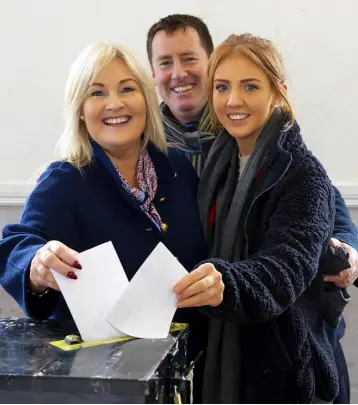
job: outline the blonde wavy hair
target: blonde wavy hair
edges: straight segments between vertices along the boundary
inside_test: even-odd
[[[286,79],[283,59],[277,48],[271,41],[248,33],[238,35],[231,35],[218,46],[211,55],[207,72],[209,93],[208,105],[208,109],[213,127],[219,132],[221,126],[217,119],[213,105],[213,98],[214,76],[218,67],[223,60],[233,55],[242,55],[246,57],[250,60],[264,72],[268,78],[277,97],[281,99],[280,108],[286,116],[286,125],[288,129],[293,124],[295,119],[292,107],[287,95],[287,92],[284,86]]]
[[[145,99],[146,107],[146,121],[144,131],[143,148],[147,145],[150,140],[160,151],[167,152],[167,145],[156,92],[152,79],[145,70],[138,62],[131,52],[119,44],[100,42],[95,42],[84,49],[79,55],[71,67],[65,89],[65,127],[63,132],[57,145],[57,149],[60,159],[67,161],[78,169],[91,163],[93,158],[92,148],[90,142],[90,136],[87,130],[86,124],[80,119],[82,106],[87,95],[88,89],[95,78],[106,65],[117,58],[122,59],[126,64],[131,72],[137,79]]]

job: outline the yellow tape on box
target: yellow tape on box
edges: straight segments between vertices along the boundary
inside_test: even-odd
[[[137,339],[129,336],[124,336],[126,337],[114,338],[105,340],[85,342],[80,343],[76,344],[69,344],[65,343],[65,340],[52,341],[50,344],[64,351],[68,351],[75,350],[82,348],[90,347],[107,344],[126,341],[135,339]],[[172,323],[170,330],[170,332],[174,332],[178,331],[185,330],[188,324],[180,323]]]

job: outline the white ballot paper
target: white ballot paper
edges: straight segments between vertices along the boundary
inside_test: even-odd
[[[186,270],[165,246],[160,242],[143,264],[137,272],[108,315],[107,320],[115,327],[130,336],[141,338],[167,338],[173,317],[176,310],[176,304],[177,300],[173,288],[176,283],[189,273]]]
[[[82,266],[82,270],[74,270],[78,278],[77,280],[70,279],[52,270],[51,270],[59,286],[83,340],[85,341],[102,340],[124,336],[124,334],[117,330],[106,321],[106,316],[115,303],[122,292],[129,285],[128,280],[115,250],[111,241],[78,254],[78,261]]]

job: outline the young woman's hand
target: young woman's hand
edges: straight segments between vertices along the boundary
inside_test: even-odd
[[[205,263],[190,273],[175,285],[173,289],[177,296],[177,308],[208,306],[216,307],[220,305],[223,300],[224,286],[221,273],[217,271],[213,264],[209,263]]]

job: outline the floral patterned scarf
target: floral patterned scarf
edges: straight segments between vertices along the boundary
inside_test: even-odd
[[[117,168],[116,169],[125,189],[138,202],[142,209],[146,214],[159,229],[161,229],[162,221],[160,216],[153,203],[157,190],[157,176],[154,165],[146,148],[140,155],[137,165],[137,171],[136,175],[138,184],[138,188],[132,187]]]

